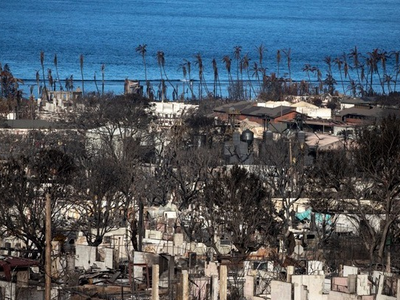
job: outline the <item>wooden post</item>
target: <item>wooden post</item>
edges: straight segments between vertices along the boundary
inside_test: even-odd
[[[189,300],[189,279],[188,272],[187,270],[183,270],[182,273],[182,300]]]
[[[159,300],[159,265],[156,264],[152,266],[152,300]]]
[[[45,255],[45,300],[51,300],[51,198],[49,193],[47,193],[46,196],[45,222],[45,238],[46,242]]]
[[[290,283],[292,278],[292,276],[294,273],[294,266],[287,266],[287,275],[286,282]]]
[[[218,286],[219,288],[218,281],[218,276],[213,275],[212,278],[212,285],[211,296],[211,300],[218,300]]]
[[[174,286],[172,282],[174,281],[175,265],[175,263],[174,256],[169,256],[168,265],[168,282],[169,296],[169,300],[173,300],[174,299],[173,286]]]
[[[220,292],[220,300],[227,300],[227,266],[225,265],[220,265]]]

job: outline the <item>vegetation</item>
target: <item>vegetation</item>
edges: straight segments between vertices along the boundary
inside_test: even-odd
[[[265,54],[268,50],[262,45],[256,48],[257,57],[253,58],[247,53],[243,54],[243,48],[239,45],[234,46],[232,53],[225,54],[220,60],[216,58],[209,62],[204,60],[200,53],[195,54],[192,59],[183,59],[183,63],[179,67],[182,71],[184,81],[176,86],[168,77],[166,67],[166,54],[160,50],[156,52],[155,56],[160,72],[160,80],[148,79],[148,70],[149,66],[146,58],[149,52],[147,44],[140,44],[134,50],[141,56],[143,63],[145,83],[144,95],[152,100],[163,100],[167,99],[189,101],[207,99],[218,99],[222,97],[232,100],[242,100],[258,98],[265,100],[280,100],[287,95],[318,95],[328,93],[332,95],[340,93],[354,97],[379,96],[390,97],[398,92],[397,88],[400,69],[400,51],[388,51],[376,48],[366,53],[360,53],[356,47],[335,57],[327,56],[317,67],[306,63],[301,70],[293,70],[292,49],[277,49],[274,61],[268,61]],[[65,89],[69,91],[74,89],[73,75],[66,78],[63,85],[59,77],[58,60],[57,53],[54,57],[55,79],[51,68],[47,68],[47,80],[45,73],[45,53],[41,50],[40,61],[42,77],[36,71],[36,81],[38,96],[50,100],[48,96],[49,89]],[[2,78],[2,98],[7,98],[8,93],[6,85],[11,86],[22,95],[17,84],[22,81],[11,81],[15,78],[8,76],[9,68],[6,64],[8,70],[1,68]],[[102,80],[101,92],[97,86],[96,73],[94,75],[97,94],[105,95],[105,84],[104,77],[105,65],[101,65]],[[84,56],[80,55],[79,59],[83,94],[85,94]],[[294,71],[304,71],[305,78],[293,78]],[[223,86],[220,78],[225,75],[227,80],[227,85]],[[212,82],[206,82],[206,72],[211,74]],[[219,62],[224,65],[225,74],[220,71]],[[198,73],[197,78],[193,78],[194,65]],[[167,85],[171,88],[168,92]],[[177,89],[183,88],[181,92]]]
[[[146,225],[145,207],[175,204],[179,211],[174,229],[182,231],[188,241],[202,242],[213,250],[217,256],[231,255],[241,260],[263,247],[284,249],[289,256],[294,252],[290,229],[295,225],[294,207],[302,197],[311,199],[312,211],[331,216],[343,214],[359,227],[357,234],[368,254],[368,264],[383,264],[390,255],[392,243],[398,241],[400,178],[398,165],[400,149],[400,120],[394,116],[386,116],[370,126],[357,128],[354,141],[344,140],[342,147],[333,150],[319,151],[310,159],[307,146],[294,135],[282,135],[280,139],[260,142],[252,169],[237,165],[227,167],[223,155],[223,148],[229,132],[215,126],[214,119],[209,117],[213,105],[223,103],[219,77],[218,60],[213,60],[213,88],[209,90],[204,75],[205,64],[200,54],[196,54],[194,64],[198,70],[198,91],[193,88],[191,62],[185,59],[181,67],[189,87],[178,97],[182,100],[200,100],[200,109],[191,112],[169,129],[158,127],[150,99],[166,100],[167,83],[172,89],[177,100],[178,92],[166,74],[164,51],[157,52],[161,83],[156,93],[147,76],[147,44],[136,47],[136,52],[142,57],[146,81],[145,95],[116,95],[104,93],[104,64],[102,68],[102,91],[86,95],[74,103],[74,109],[64,120],[69,130],[34,131],[23,136],[6,133],[2,136],[0,172],[0,227],[2,236],[11,235],[23,240],[29,253],[36,253],[43,257],[45,224],[43,213],[46,193],[51,195],[53,235],[66,236],[69,231],[81,231],[89,245],[98,246],[109,231],[126,226],[130,232],[133,249],[141,251]],[[242,101],[254,93],[265,99],[281,99],[283,95],[317,95],[323,92],[335,94],[337,86],[336,73],[342,89],[354,96],[376,95],[380,87],[378,99],[382,105],[398,104],[399,96],[396,87],[399,70],[398,52],[388,53],[378,49],[362,56],[356,48],[335,58],[325,57],[326,76],[315,66],[305,65],[303,69],[308,79],[298,82],[292,79],[292,49],[279,49],[276,54],[277,72],[268,73],[264,56],[266,50],[262,45],[257,49],[259,57],[251,69],[251,58],[238,46],[222,59],[229,79],[229,98]],[[18,118],[35,118],[30,101],[23,100],[19,87],[20,80],[13,77],[9,65],[1,69],[1,113],[15,112]],[[314,258],[329,260],[333,257],[332,241],[341,240],[334,233],[335,219],[329,226],[313,224],[319,244]],[[43,80],[37,71],[37,85],[42,85],[42,92],[57,88],[50,69],[46,80],[44,70],[44,52],[40,55]],[[66,80],[66,90],[73,89],[73,76]],[[230,249],[226,253],[220,249],[221,242],[229,243]],[[57,55],[54,62],[60,90]],[[81,54],[82,87],[84,87],[83,58]],[[279,76],[286,70],[289,78]],[[319,98],[314,103],[321,105]]]

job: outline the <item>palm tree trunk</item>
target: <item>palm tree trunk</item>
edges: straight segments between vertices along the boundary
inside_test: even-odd
[[[55,53],[54,60],[54,64],[56,69],[56,73],[58,84],[59,82],[60,91],[64,89],[63,88],[60,80],[58,68],[58,61],[57,56]]]
[[[103,63],[101,68],[102,76],[102,96],[104,96],[105,82],[105,66]]]
[[[45,52],[41,51],[40,56],[41,65],[42,69],[43,81],[44,86],[43,87],[46,94],[46,98],[48,102],[49,101],[49,97],[48,92],[46,87],[46,83],[44,67],[44,53]]]
[[[84,61],[84,57],[81,53],[80,58],[80,68],[81,72],[82,84],[82,92],[83,96],[85,94],[84,85],[84,80],[83,67]]]

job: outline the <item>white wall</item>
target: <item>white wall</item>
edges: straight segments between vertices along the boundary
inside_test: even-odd
[[[271,280],[271,300],[291,300],[292,298],[292,284],[287,282],[277,281],[273,280],[272,282]]]
[[[359,299],[357,295],[355,294],[349,294],[341,292],[334,291],[330,291],[328,296],[328,300],[357,300]]]
[[[323,295],[323,291],[325,276],[323,275],[292,275],[292,282],[294,286],[294,300],[305,300],[309,299],[316,300],[328,300],[328,295]],[[307,289],[307,298],[304,298],[305,294],[303,289]]]
[[[104,251],[104,255],[105,257],[104,262],[100,261],[96,261],[96,247],[85,245],[76,245],[76,261],[75,266],[79,268],[80,266],[86,270],[95,264],[101,270],[107,270],[107,268],[113,269],[113,249],[109,248],[101,248],[102,251]]]

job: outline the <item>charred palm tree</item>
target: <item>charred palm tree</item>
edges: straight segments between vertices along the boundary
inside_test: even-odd
[[[187,75],[187,71],[186,66],[183,62],[183,64],[180,64],[179,68],[182,70],[183,78],[182,88],[183,90],[181,97],[183,100],[186,99],[187,90],[186,89]]]
[[[50,89],[56,90],[55,89],[55,82],[52,75],[52,71],[49,67],[48,71],[48,75],[47,75],[49,83]]]
[[[172,88],[173,90],[173,95],[177,94],[176,88],[175,87],[171,82],[168,77],[165,70],[165,56],[163,51],[158,51],[157,54],[157,62],[159,66],[160,70],[161,80],[163,82],[162,84],[163,86],[162,91],[164,94],[163,96],[165,97],[166,88],[164,79],[163,74],[165,77],[165,79]]]
[[[368,52],[367,65],[369,67],[370,83],[370,89],[371,93],[374,93],[373,86],[373,74],[377,74],[379,82],[381,85],[383,93],[385,93],[384,90],[384,84],[382,84],[383,81],[380,74],[378,64],[381,60],[381,58],[382,54],[378,48],[372,50],[372,52]]]
[[[379,53],[379,60],[380,58],[382,68],[383,76],[381,86],[382,84],[382,93],[385,94],[385,88],[384,90],[385,83],[388,83],[390,87],[391,78],[387,73],[387,66],[386,68],[388,57],[389,59],[389,53],[388,55],[387,51],[383,51]],[[386,79],[390,78],[390,80],[389,81]]]
[[[398,76],[400,72],[400,51],[394,51],[393,54],[395,58],[394,73],[395,73],[394,86],[394,91],[396,91]]]
[[[0,65],[0,98],[3,97],[3,85],[2,78],[3,70],[1,62]]]
[[[45,73],[44,66],[44,62],[45,56],[43,51],[41,51],[40,54],[40,59],[42,71],[43,81],[43,88],[46,94],[46,98],[48,102],[49,101],[49,97],[46,85]]]
[[[350,90],[351,94],[352,97],[356,97],[357,93],[357,85],[354,80],[351,79],[349,83],[348,90]]]
[[[147,66],[146,62],[147,44],[141,44],[136,47],[136,52],[140,54],[142,58],[144,69],[145,78],[146,86],[146,96],[149,97],[150,85],[150,84],[147,77]]]
[[[98,95],[100,95],[100,93],[97,82],[97,75],[95,71],[94,74],[94,81],[96,89]]]
[[[36,80],[37,90],[38,96],[37,96],[38,98],[41,97],[41,89],[40,80],[40,76],[39,71],[36,71]]]
[[[347,60],[347,56],[346,53],[343,53],[342,57],[343,63],[343,69],[344,77],[345,81],[347,78],[349,81],[352,80],[351,76],[349,72],[349,64]]]
[[[165,65],[165,61],[164,52],[162,51],[157,51],[157,63],[159,67],[160,75],[160,79],[163,79],[163,69]]]
[[[231,84],[233,81],[231,71],[231,67],[232,59],[228,56],[230,55],[225,55],[222,60],[225,65],[225,67],[227,71],[229,84]]]
[[[367,74],[366,77],[367,77],[369,82],[369,86],[367,87],[367,91],[368,95],[372,95],[374,94],[373,85],[373,75],[375,71],[376,63],[375,61],[374,63],[374,58],[373,58],[371,53],[368,54],[371,54],[366,59]]]
[[[201,100],[203,96],[203,84],[205,89],[207,94],[208,94],[207,86],[205,85],[204,80],[205,82],[203,73],[204,69],[202,58],[200,54],[199,53],[195,55],[196,62],[195,60],[195,62],[198,67],[199,75],[199,99]]]
[[[102,96],[104,95],[105,87],[105,66],[103,63],[101,67],[102,79]]]
[[[318,76],[318,68],[316,66],[312,66],[310,70],[312,74],[313,72],[313,74],[317,73]],[[318,89],[319,88],[315,87],[315,94],[318,94]],[[311,87],[311,83],[310,81],[310,85]]]
[[[261,92],[262,88],[262,84],[261,83],[259,74],[260,70],[265,70],[263,63],[264,61],[264,53],[268,51],[267,50],[262,43],[260,46],[256,47],[256,48],[258,55],[258,61],[259,63],[254,62],[252,69],[252,76],[255,77],[256,77],[259,88],[259,91],[257,92]]]
[[[240,46],[235,46],[234,49],[234,57],[236,60],[237,81],[239,82],[239,74],[240,66],[239,64],[241,60],[241,53],[242,47]]]
[[[276,56],[277,64],[277,76],[279,79],[280,75],[280,67],[281,57],[281,53],[279,49],[278,48]]]
[[[84,57],[82,53],[80,56],[80,66],[81,74],[82,88],[82,92],[83,96],[85,94],[84,85],[84,76],[83,69],[84,61]]]
[[[342,86],[343,93],[346,94],[346,90],[345,90],[343,77],[342,68],[343,62],[340,57],[338,57],[334,59],[334,63],[337,65],[339,72],[341,82]]]
[[[218,97],[218,86],[219,88],[219,94],[222,95],[221,83],[220,83],[218,70],[217,63],[215,58],[213,58],[212,63],[213,68],[214,82],[214,90],[213,88],[214,97]]]
[[[162,51],[157,51],[157,63],[159,67],[160,73],[161,86],[160,87],[161,95],[161,99],[162,103],[164,101],[166,89],[164,81],[163,73],[163,69],[165,65],[165,61],[164,52]]]
[[[63,88],[60,80],[58,68],[58,61],[57,54],[55,54],[54,59],[54,65],[56,70],[56,74],[57,78],[56,78],[59,84],[60,91],[61,90],[63,90]]]
[[[308,86],[307,84],[308,89],[308,93],[310,92],[311,82],[311,78],[310,73],[313,73],[317,71],[317,68],[314,66],[309,65],[311,64],[305,64],[303,68],[303,71],[306,72],[308,79]]]
[[[73,75],[70,75],[69,80],[69,87],[70,91],[73,91],[74,87],[74,82]]]
[[[256,92],[252,84],[252,81],[251,81],[249,69],[250,65],[250,58],[247,53],[243,58],[242,61],[242,67],[246,72],[248,83],[250,88],[250,92],[251,90],[255,96],[256,94]],[[250,97],[251,99],[251,94]]]
[[[310,75],[311,69],[311,65],[309,64],[305,64],[303,68],[303,71],[306,72],[308,79],[309,84],[311,83],[311,79]]]
[[[337,82],[336,81],[331,74],[327,74],[327,76],[324,81],[324,84],[328,86],[328,91],[330,95],[333,95],[335,90],[335,86]]]
[[[289,88],[292,83],[291,70],[291,48],[287,49],[283,49],[282,51],[285,55],[287,59],[288,74],[289,78]]]
[[[327,56],[324,58],[324,62],[327,64],[328,70],[328,72],[326,76],[326,80],[325,78],[323,82],[325,84],[323,85],[328,85],[328,92],[334,91],[334,89],[333,84],[332,84],[334,80],[333,81],[332,67],[333,61],[331,57],[332,56]]]
[[[392,91],[391,84],[393,82],[393,78],[392,76],[388,74],[384,74],[384,79],[383,77],[384,83],[386,83],[389,95]]]
[[[369,81],[368,80],[368,76],[366,76],[365,70],[365,66],[364,64],[360,64],[360,76],[361,80],[360,85],[362,90],[361,91],[362,96],[364,96],[365,95],[367,90],[368,90]]]
[[[260,46],[256,47],[256,49],[258,53],[259,63],[259,67],[261,68],[265,67],[263,66],[264,56],[264,52],[268,51],[267,50],[263,45],[262,43]]]
[[[184,64],[183,64],[186,68],[186,69],[188,76],[188,80],[189,88],[191,92],[191,95],[192,99],[195,99],[195,94],[194,94],[192,81],[191,74],[191,62],[185,59],[184,60]]]
[[[320,94],[323,90],[323,86],[322,73],[320,69],[316,67],[315,66],[316,70],[316,75],[317,79],[316,77],[318,84],[318,92],[317,90],[316,94]]]
[[[252,69],[252,76],[256,78],[259,88],[259,92],[260,92],[262,88],[262,84],[260,78],[260,70],[263,69],[258,66],[257,62],[254,62],[251,71]]]
[[[353,62],[352,68],[356,70],[357,76],[359,83],[363,82],[362,81],[360,75],[360,55],[356,46],[352,49],[349,55],[350,58],[352,58]]]
[[[324,58],[324,62],[327,64],[328,70],[328,74],[331,75],[332,75],[332,62],[333,64],[331,56],[327,56]]]

